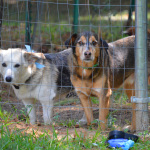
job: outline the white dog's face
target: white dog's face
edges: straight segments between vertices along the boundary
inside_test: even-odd
[[[9,83],[24,83],[30,76],[30,75],[36,71],[35,61],[36,61],[38,57],[31,53],[29,53],[23,50],[18,48],[13,48],[15,49],[1,50],[0,51],[0,72],[2,75],[4,79],[4,82]]]

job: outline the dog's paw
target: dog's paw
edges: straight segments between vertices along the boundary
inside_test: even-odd
[[[87,124],[87,121],[85,113],[84,113],[82,117],[76,124],[76,125],[80,126],[78,125],[83,126]]]
[[[88,125],[87,124],[87,120],[84,118],[83,118],[77,122],[76,123],[75,127],[78,128],[80,126]]]

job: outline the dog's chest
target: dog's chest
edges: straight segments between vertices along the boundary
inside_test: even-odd
[[[88,69],[83,69],[81,68],[77,70],[77,74],[82,78],[87,78],[91,76],[92,76],[92,71]]]
[[[39,100],[46,100],[53,99],[56,95],[57,94],[56,91],[56,85],[53,86],[41,85],[34,87],[30,86],[32,85],[26,86],[28,85],[24,85],[20,87],[18,88],[20,89],[15,89],[13,86],[14,91],[16,95],[19,99],[29,99],[31,98]]]
[[[83,69],[82,74],[83,78],[84,77],[92,76],[92,74],[91,70]]]
[[[77,92],[81,92],[88,96],[92,95],[95,96],[99,97],[99,96],[101,92],[104,87],[105,81],[106,81],[106,77],[105,76],[101,77],[100,77],[96,80],[93,81],[92,79],[88,79],[84,80],[83,78],[83,80],[77,77],[73,76],[71,78],[72,83],[75,88],[75,89]]]
[[[32,87],[24,85],[23,86],[19,86],[19,89],[17,89],[13,86],[14,91],[16,95],[19,99],[22,99],[33,98],[35,94],[35,90],[33,89],[32,88]]]

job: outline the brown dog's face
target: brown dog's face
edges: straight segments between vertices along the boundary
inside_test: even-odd
[[[100,56],[99,55],[99,51],[100,51],[99,49],[98,42],[94,35],[88,36],[82,35],[78,40],[76,46],[76,56],[81,57],[79,58],[83,61],[90,62],[88,61],[93,61],[95,58],[96,57]]]
[[[81,35],[73,34],[65,43],[65,44],[68,48],[70,45],[73,49],[73,52],[76,57],[80,58],[81,61],[89,62],[93,61],[100,56],[100,46],[101,48],[103,44],[104,46],[105,47],[104,43],[105,44],[106,44],[108,48],[108,44],[104,41],[101,38],[99,42],[98,39],[97,35],[96,35],[91,32],[85,32],[83,33],[79,34]]]

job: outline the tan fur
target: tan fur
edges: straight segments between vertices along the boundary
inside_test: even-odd
[[[108,116],[109,108],[109,96],[111,95],[111,91],[110,89],[107,91],[106,92],[107,97],[105,101],[103,99],[101,95],[103,90],[101,89],[104,88],[104,84],[106,80],[106,77],[98,77],[96,81],[97,82],[92,82],[92,80],[81,80],[77,77],[73,76],[71,76],[71,81],[74,86],[79,97],[81,101],[81,103],[84,109],[87,120],[87,124],[90,125],[90,124],[93,120],[93,115],[92,106],[90,98],[91,94],[93,96],[99,97],[100,102],[99,109],[100,107],[100,112],[99,119],[106,123],[106,117]],[[102,129],[106,127],[105,126],[104,124],[100,126]],[[105,94],[104,95],[105,97]]]
[[[91,52],[93,57],[94,57],[94,60],[90,62],[86,62],[82,60],[81,60],[80,56],[83,55],[84,51],[85,53],[85,48],[83,47],[82,49],[78,43],[76,46],[76,54],[78,65],[84,67],[92,67],[95,63],[96,65],[99,55],[99,45],[97,44],[95,48],[91,47],[89,47],[89,52]],[[82,43],[86,43],[86,38],[84,36],[80,36],[82,37],[78,40],[81,41]],[[89,40],[90,42],[95,41],[97,40],[92,36]],[[78,70],[81,74],[81,71],[82,67],[80,70]]]

